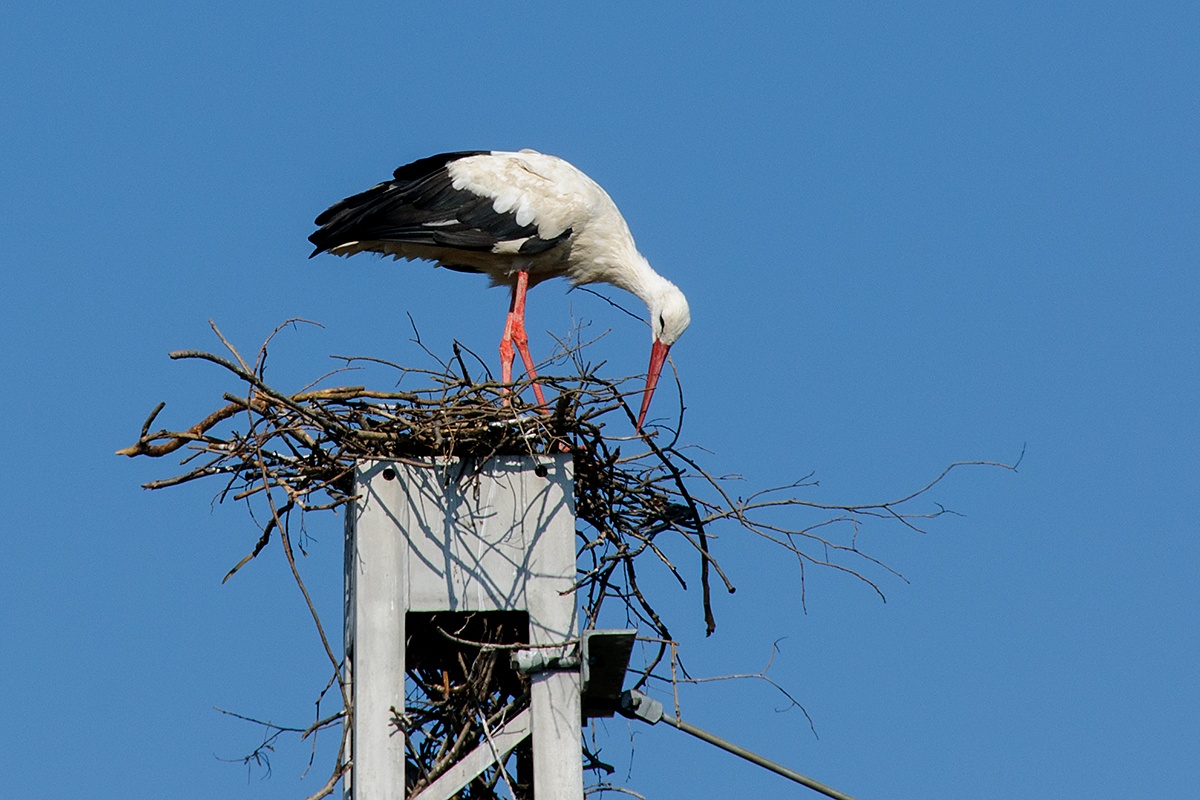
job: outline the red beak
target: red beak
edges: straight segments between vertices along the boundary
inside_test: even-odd
[[[656,338],[653,343],[645,388],[640,412],[637,423],[637,428],[641,430],[650,405],[653,394],[660,376],[663,365],[670,349],[670,345],[664,344]]]

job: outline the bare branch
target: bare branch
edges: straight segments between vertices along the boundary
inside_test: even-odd
[[[282,733],[310,734],[341,723],[343,742],[327,783],[312,798],[328,796],[349,767],[346,745],[354,711],[341,668],[298,567],[294,549],[306,541],[291,534],[310,512],[335,512],[355,500],[352,478],[357,461],[376,459],[432,467],[450,458],[477,465],[497,455],[572,455],[580,566],[574,588],[590,626],[612,611],[651,638],[633,688],[654,680],[678,685],[735,679],[764,680],[808,716],[796,698],[767,675],[772,661],[760,672],[693,679],[682,666],[674,636],[654,603],[659,579],[699,592],[706,635],[717,628],[710,584],[714,574],[730,594],[735,586],[719,560],[731,545],[744,549],[748,537],[796,561],[803,609],[808,566],[823,566],[861,581],[883,598],[881,579],[904,576],[860,547],[864,526],[921,532],[927,523],[953,511],[932,502],[932,493],[957,469],[978,465],[1015,471],[1016,466],[990,461],[957,461],[916,489],[882,502],[830,504],[803,496],[817,486],[810,473],[779,486],[735,494],[739,476],[710,473],[700,464],[702,448],[680,445],[683,397],[679,392],[680,417],[666,442],[654,431],[638,431],[628,397],[640,396],[641,380],[605,380],[587,359],[579,325],[545,364],[566,364],[573,374],[539,377],[540,385],[558,396],[543,414],[521,400],[529,380],[506,385],[492,380],[484,361],[456,342],[451,357],[442,359],[427,349],[413,324],[413,342],[435,365],[427,369],[364,356],[335,356],[346,364],[289,393],[266,381],[267,348],[281,331],[307,320],[289,320],[272,331],[251,365],[212,323],[212,328],[231,358],[193,349],[173,352],[172,359],[208,361],[222,367],[240,389],[221,393],[223,405],[188,428],[151,430],[164,408],[160,402],[143,422],[136,442],[118,454],[158,457],[183,450],[179,473],[145,484],[156,489],[220,475],[218,499],[246,502],[261,531],[246,556],[224,576],[227,581],[277,538],[333,673],[325,692],[337,685],[343,709],[322,716],[306,729],[283,727],[233,714],[265,727],[264,741],[240,762],[269,767],[269,755]],[[429,629],[425,646],[441,654],[437,661],[410,668],[403,712],[394,713],[393,725],[404,730],[416,793],[528,702],[527,679],[510,671],[506,651],[530,646],[518,630],[468,617]],[[400,375],[392,391],[355,386],[324,386],[333,376],[362,363],[397,369]],[[503,763],[472,781],[465,798],[492,798],[498,787],[522,791]],[[637,794],[601,783],[590,790]],[[464,352],[481,366],[469,370]],[[655,672],[665,662],[670,675]]]

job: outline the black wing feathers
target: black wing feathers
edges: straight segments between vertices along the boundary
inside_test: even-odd
[[[479,151],[459,151],[439,154],[419,159],[394,170],[393,177],[397,183],[411,183],[419,180],[442,169],[452,161],[471,156],[487,154],[491,151],[477,150]]]
[[[530,255],[546,251],[561,244],[571,236],[573,229],[569,228],[557,236],[550,239],[543,239],[537,236],[532,237],[523,242],[519,249],[520,254]]]
[[[316,218],[315,224],[322,226],[308,238],[316,247],[312,256],[349,242],[395,242],[469,251],[490,251],[500,242],[525,239],[518,251],[524,255],[543,252],[563,242],[570,234],[570,230],[550,240],[539,239],[537,225],[518,225],[514,212],[496,213],[491,198],[453,187],[446,167],[456,159],[484,154],[488,151],[462,151],[431,156],[397,168],[392,181],[379,184],[335,204]]]

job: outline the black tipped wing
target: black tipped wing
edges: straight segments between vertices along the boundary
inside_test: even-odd
[[[470,156],[487,155],[487,151],[460,151],[427,157],[397,168],[391,181],[382,183],[333,205],[316,218],[315,224],[322,226],[308,238],[316,248],[310,257],[350,242],[377,243],[390,242],[465,251],[494,251],[498,244],[523,240],[517,251],[522,254],[534,254],[554,247],[570,235],[569,230],[552,239],[540,239],[536,224],[519,225],[514,212],[496,213],[492,199],[465,189],[454,189],[447,167],[456,160]],[[453,252],[447,252],[448,265],[453,263]]]

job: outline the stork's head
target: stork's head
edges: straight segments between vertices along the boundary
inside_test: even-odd
[[[653,339],[647,379],[637,425],[640,430],[648,411],[664,362],[671,347],[679,338],[690,324],[690,310],[685,296],[675,285],[664,279],[653,288],[647,300]]]

